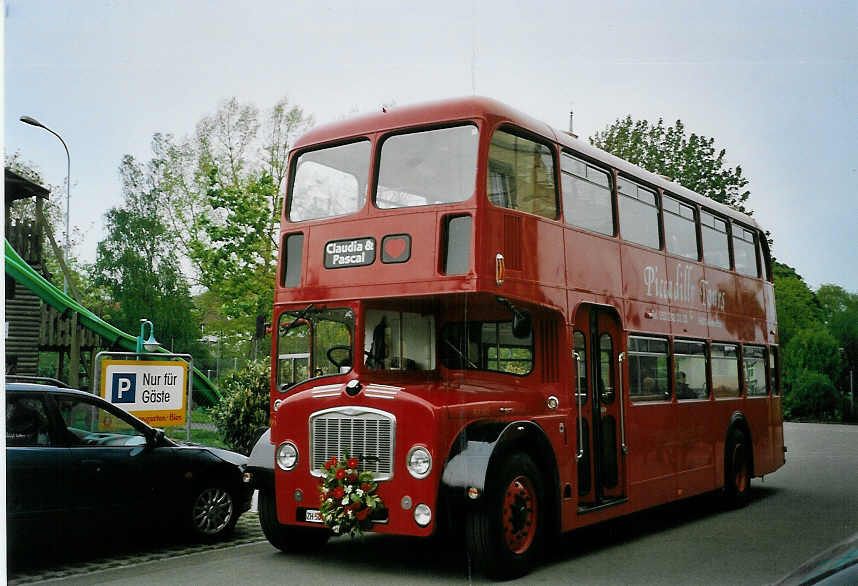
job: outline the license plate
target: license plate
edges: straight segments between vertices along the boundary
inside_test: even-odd
[[[305,512],[305,521],[315,523],[322,523],[323,521],[319,511],[311,509],[307,509]]]

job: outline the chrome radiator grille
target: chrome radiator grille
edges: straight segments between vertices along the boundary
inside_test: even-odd
[[[359,458],[361,470],[373,471],[377,480],[390,479],[393,474],[393,460],[395,433],[395,419],[393,415],[380,411],[355,408],[337,408],[312,414],[310,418],[311,473],[321,475],[324,463],[332,457],[342,458],[346,456]]]

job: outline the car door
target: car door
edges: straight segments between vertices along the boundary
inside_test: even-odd
[[[11,547],[19,539],[46,534],[55,535],[58,531],[58,525],[64,506],[64,497],[58,473],[58,463],[67,455],[68,449],[56,443],[57,435],[43,393],[29,392],[15,393],[7,389],[5,403],[6,451],[6,511],[9,530],[7,536]]]
[[[155,447],[150,442],[151,435],[145,427],[125,413],[93,397],[66,394],[55,397],[68,443],[69,454],[62,472],[67,479],[71,514],[77,523],[86,524],[105,522],[112,523],[145,519],[154,520],[159,511],[159,501],[169,497],[164,481],[172,459],[173,449],[168,446]]]

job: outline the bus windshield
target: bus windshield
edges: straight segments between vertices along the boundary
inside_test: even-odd
[[[477,158],[478,130],[473,124],[390,136],[382,143],[376,203],[379,208],[398,208],[452,203],[466,200],[472,195],[475,185]]]
[[[277,386],[282,391],[300,382],[315,377],[349,372],[352,367],[354,319],[353,310],[346,308],[337,308],[315,309],[311,306],[304,309],[284,312],[280,317],[278,328]]]
[[[362,140],[357,142],[306,152],[299,156],[295,168],[289,210],[289,219],[293,222],[337,216],[353,213],[363,207],[366,197],[370,160],[370,144],[368,140]]]

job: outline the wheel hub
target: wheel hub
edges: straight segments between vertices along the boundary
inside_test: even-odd
[[[518,554],[523,553],[531,546],[536,534],[537,504],[532,485],[526,477],[520,476],[512,480],[505,492],[503,511],[503,523],[504,535],[507,545],[512,552]]]

